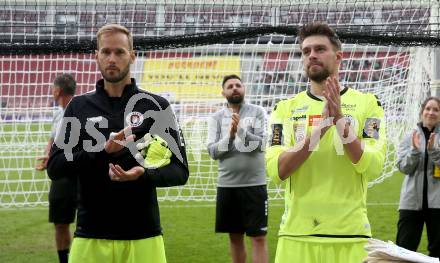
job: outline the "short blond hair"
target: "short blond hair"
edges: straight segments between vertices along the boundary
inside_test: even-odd
[[[107,24],[99,29],[96,35],[97,43],[97,49],[99,49],[99,42],[102,35],[106,33],[122,33],[126,35],[127,35],[130,50],[133,50],[133,38],[131,32],[125,27],[121,25],[117,24]]]

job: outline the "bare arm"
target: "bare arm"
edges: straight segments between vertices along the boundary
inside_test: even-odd
[[[42,156],[37,157],[37,160],[41,162],[37,162],[35,169],[39,170],[41,171],[46,169],[47,168],[47,164],[49,157],[50,150],[54,140],[55,139],[51,138],[48,141],[47,146],[46,144],[44,151],[44,155]]]

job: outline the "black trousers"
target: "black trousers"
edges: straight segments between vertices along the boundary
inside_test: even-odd
[[[396,240],[397,245],[416,252],[420,242],[424,224],[426,224],[427,231],[428,245],[429,256],[436,257],[440,257],[440,209],[425,209],[420,211],[410,210],[399,210],[400,216],[399,214],[398,228]]]

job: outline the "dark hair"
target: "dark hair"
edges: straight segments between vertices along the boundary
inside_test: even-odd
[[[427,98],[426,98],[421,105],[420,112],[419,116],[422,116],[424,110],[428,102],[432,100],[436,101],[440,109],[440,98],[435,96],[431,96]]]
[[[241,79],[238,75],[232,74],[230,75],[228,75],[224,76],[222,84],[222,89],[224,86],[224,85],[228,80],[233,79],[237,79],[241,81]]]
[[[75,94],[76,86],[76,82],[71,74],[63,74],[58,76],[57,76],[54,81],[54,85],[59,87],[62,91],[64,94],[73,95]]]
[[[336,50],[340,51],[342,46],[341,42],[339,38],[333,29],[328,26],[328,24],[321,22],[314,22],[303,25],[298,34],[299,42],[301,46],[303,42],[307,37],[318,35],[325,36],[329,39],[329,40]]]

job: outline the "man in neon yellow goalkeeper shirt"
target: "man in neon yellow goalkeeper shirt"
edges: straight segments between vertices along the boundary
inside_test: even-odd
[[[374,94],[366,94],[338,84],[338,69],[342,59],[341,44],[336,34],[328,25],[321,23],[312,23],[304,26],[299,33],[299,39],[305,71],[311,82],[310,88],[289,99],[280,101],[271,114],[269,125],[270,142],[265,156],[267,173],[275,182],[285,181],[285,209],[281,222],[275,263],[291,262],[312,263],[359,263],[367,255],[363,247],[371,235],[366,206],[366,195],[368,178],[378,176],[382,171],[386,150],[384,112]]]

